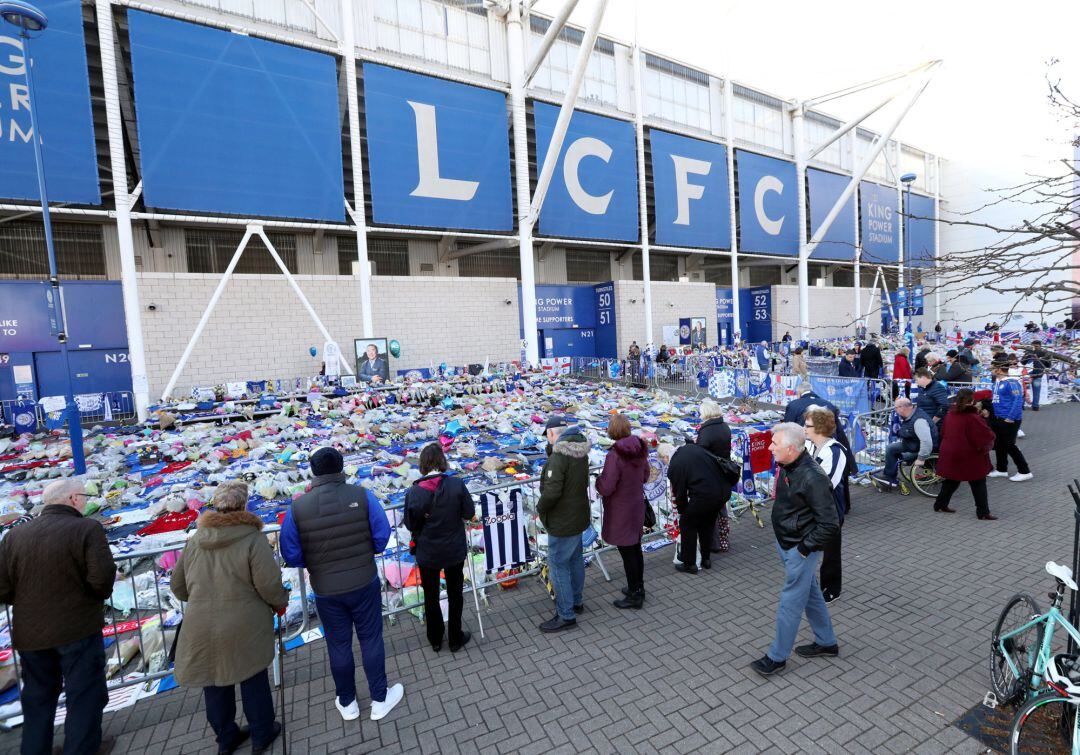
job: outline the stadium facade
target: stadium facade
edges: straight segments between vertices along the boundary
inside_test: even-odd
[[[393,370],[518,359],[525,343],[518,204],[536,185],[584,32],[563,27],[517,106],[510,94],[511,20],[492,4],[421,0],[231,0],[78,3],[43,0],[52,23],[34,47],[45,161],[62,279],[80,282],[65,290],[80,390],[118,390],[135,375],[135,393],[160,396],[195,329],[202,329],[177,386],[314,374],[325,339],[295,289],[300,290],[332,338],[349,354],[355,338],[383,337],[401,342]],[[798,255],[879,135],[856,127],[808,160],[804,187],[796,186],[795,129],[814,145],[842,125],[840,119],[809,109],[797,124],[787,101],[742,83],[600,35],[592,48],[574,113],[532,236],[540,355],[623,355],[630,343],[669,341],[688,320],[704,327],[709,344],[734,336],[772,340],[799,329]],[[808,262],[810,331],[821,338],[849,332],[861,314],[875,331],[880,321],[880,274],[891,293],[904,286],[910,319],[929,328],[940,316],[941,300],[931,294],[943,160],[890,139]],[[0,149],[0,325],[0,399],[25,390],[49,396],[58,364],[33,282],[48,277],[22,88],[24,64],[19,39],[0,30]],[[521,23],[526,61],[539,49],[552,20],[533,14]],[[227,269],[231,275],[203,329],[199,321]],[[906,197],[899,176],[916,174]],[[283,276],[269,248],[294,276]]]

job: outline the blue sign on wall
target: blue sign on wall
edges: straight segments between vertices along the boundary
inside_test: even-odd
[[[743,320],[741,331],[743,340],[751,342],[772,341],[772,310],[771,287],[767,286],[749,289],[740,289],[740,313]]]
[[[935,224],[936,220],[934,202],[933,198],[907,193],[910,205],[907,211],[909,216],[905,220],[906,224],[905,231],[906,264],[913,267],[934,267],[936,257]]]
[[[49,23],[46,33],[34,36],[31,49],[34,59],[35,106],[40,129],[49,201],[94,204],[100,203],[99,183],[83,29],[82,3],[77,0],[38,0],[37,4],[48,17]],[[5,23],[0,30],[0,197],[40,201],[34,153],[28,90],[25,83],[26,64],[21,41],[14,26]]]
[[[717,317],[720,345],[732,343],[735,328],[734,319],[734,298],[731,288],[716,287]]]
[[[550,328],[593,328],[597,322],[596,294],[593,286],[547,285],[536,285],[537,309],[537,327],[541,329]]]
[[[344,198],[336,60],[329,55],[131,10],[128,14],[145,204],[153,207],[221,213],[334,220],[344,220]]]
[[[657,244],[717,249],[730,249],[730,218],[726,148],[722,145],[672,134],[655,129],[649,129],[655,213],[655,240]]]
[[[915,285],[910,291],[910,300],[908,304],[908,315],[924,315],[924,290],[922,285]]]
[[[888,187],[862,180],[859,191],[860,197],[862,261],[879,264],[897,264],[899,260],[899,226],[900,218],[897,202],[897,191],[895,187]]]
[[[794,256],[798,254],[798,215],[796,169],[793,163],[736,149],[736,162],[738,182],[739,236],[739,251],[765,253]]]
[[[378,223],[479,230],[512,230],[513,223],[506,99],[503,93],[365,62],[363,69],[366,123],[374,221]]]
[[[595,356],[603,358],[618,358],[617,329],[614,304],[614,285],[612,281],[594,286],[594,291],[596,299]]]
[[[811,224],[811,239],[816,233],[851,180],[848,177],[808,167],[807,173],[808,183],[808,199]],[[847,261],[854,260],[855,236],[855,198],[853,194],[830,226],[822,241],[815,249],[811,257],[815,259],[840,260]]]
[[[639,237],[635,131],[632,123],[578,111],[573,114],[539,219],[539,231],[545,235],[614,240],[637,241]],[[542,166],[554,129],[560,108],[534,101],[537,164]]]

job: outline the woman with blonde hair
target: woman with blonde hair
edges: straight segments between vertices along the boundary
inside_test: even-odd
[[[231,481],[218,486],[213,498],[213,511],[204,512],[198,520],[198,529],[187,543],[174,568],[170,586],[175,596],[187,603],[179,635],[174,674],[180,686],[203,687],[207,718],[215,734],[219,753],[232,753],[251,736],[253,753],[268,752],[282,729],[276,718],[267,670],[274,657],[274,613],[283,614],[290,597],[282,585],[280,570],[262,530],[263,522],[247,510],[248,488],[244,482]],[[250,727],[238,728],[235,719],[235,688],[239,683],[245,716]]]

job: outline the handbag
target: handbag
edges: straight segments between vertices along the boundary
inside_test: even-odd
[[[647,529],[651,530],[655,528],[657,524],[657,519],[656,514],[648,499],[644,498],[645,509],[644,514],[643,526]]]
[[[422,518],[416,523],[423,525],[431,517],[431,513],[435,503],[437,491],[433,492],[430,500],[425,504],[421,510]],[[417,542],[423,530],[423,526],[419,526],[416,530],[411,531],[411,536],[408,546],[409,555],[416,556]]]
[[[720,469],[721,474],[725,480],[729,485],[734,486],[738,483],[742,475],[742,468],[738,463],[729,458],[714,456],[715,459]]]

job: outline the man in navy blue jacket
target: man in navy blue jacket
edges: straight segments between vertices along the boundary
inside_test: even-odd
[[[1026,460],[1016,444],[1017,435],[1022,419],[1024,392],[1023,386],[1019,378],[1009,376],[1009,364],[1007,359],[994,359],[991,369],[995,379],[993,390],[993,397],[995,444],[996,469],[988,474],[988,477],[1007,477],[1008,458],[1012,458],[1017,468],[1017,473],[1008,479],[1017,482],[1030,480],[1033,476]]]
[[[385,549],[392,531],[382,505],[368,490],[347,483],[341,454],[333,448],[325,447],[316,451],[309,460],[315,478],[309,492],[295,501],[281,524],[281,552],[288,565],[308,569],[316,596],[315,602],[323,627],[336,694],[335,704],[344,721],[356,720],[360,714],[356,696],[355,670],[352,643],[354,627],[360,641],[363,664],[371,698],[371,720],[381,720],[403,697],[403,684],[387,685],[382,628],[381,582],[374,557]]]

